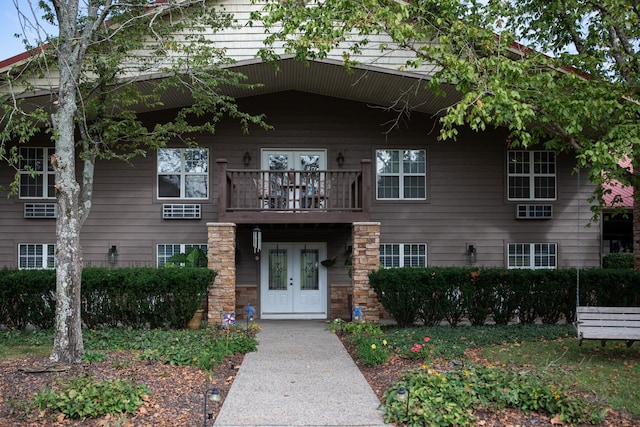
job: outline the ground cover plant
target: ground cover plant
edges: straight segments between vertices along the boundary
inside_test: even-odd
[[[0,332],[0,425],[95,425],[196,425],[202,422],[202,394],[207,388],[216,387],[227,393],[244,354],[256,349],[255,333],[247,333],[242,329],[158,330],[140,330],[128,328],[85,330],[84,337],[87,351],[80,366],[67,366],[47,363],[53,343],[53,330],[24,331],[8,330]]]
[[[380,370],[385,364],[400,365],[397,359],[415,362],[410,369],[404,370],[392,386],[380,393],[386,421],[409,425],[456,426],[473,425],[478,421],[477,413],[514,408],[526,414],[532,412],[546,413],[550,422],[560,424],[601,424],[610,408],[625,414],[622,418],[631,425],[640,424],[640,412],[637,407],[640,396],[636,386],[640,379],[640,347],[625,348],[624,344],[611,342],[603,350],[598,343],[585,343],[579,348],[572,325],[525,325],[469,327],[413,327],[409,328],[357,326],[332,322],[331,329],[339,331],[359,363],[369,367],[365,371]]]

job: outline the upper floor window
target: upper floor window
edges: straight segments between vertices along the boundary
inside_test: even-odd
[[[55,258],[55,244],[18,244],[18,261],[19,269],[52,269],[56,267]]]
[[[169,199],[208,199],[208,184],[209,180],[208,171],[208,149],[188,148],[184,149],[172,148],[158,149],[157,156],[158,184],[158,198]]]
[[[508,200],[556,200],[556,157],[554,151],[509,151],[507,156],[508,186]]]
[[[196,248],[202,251],[206,256],[208,248],[206,243],[204,244],[157,244],[157,267],[164,267],[169,259],[173,256],[177,254],[187,254],[191,248]]]
[[[398,199],[421,200],[426,199],[426,150],[376,150],[376,187],[377,199]]]
[[[427,244],[380,244],[380,263],[386,268],[411,267],[425,267],[427,259]]]
[[[55,173],[50,160],[54,153],[54,148],[30,147],[20,147],[20,154],[19,168],[20,176],[19,198],[38,198],[43,199],[56,197],[55,190]]]
[[[552,269],[557,268],[557,245],[554,243],[508,243],[508,268],[537,269]]]

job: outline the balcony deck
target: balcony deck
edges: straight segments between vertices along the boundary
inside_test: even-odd
[[[370,160],[362,160],[361,170],[318,170],[312,171],[228,169],[226,160],[222,159],[218,162],[219,185],[218,220],[222,222],[247,223],[347,223],[359,221],[368,221],[371,201],[370,174],[371,165]]]

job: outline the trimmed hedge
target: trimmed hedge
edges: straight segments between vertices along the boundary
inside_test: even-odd
[[[182,328],[186,326],[196,310],[200,308],[216,275],[215,271],[199,268],[121,268],[115,269],[93,268],[83,268],[81,298],[81,308],[83,323],[90,328],[101,326],[150,327]],[[8,270],[0,270],[0,324],[5,324],[11,327],[22,328],[29,324],[42,328],[52,328],[55,315],[55,270]]]
[[[628,269],[598,269],[522,270],[462,268],[448,267],[382,269],[369,274],[371,287],[376,291],[379,301],[400,327],[410,326],[419,320],[430,325],[446,321],[454,327],[465,317],[474,325],[482,325],[491,317],[496,324],[505,324],[516,319],[521,323],[533,323],[539,320],[546,324],[554,324],[564,318],[572,321],[575,315],[577,282],[580,282],[580,305],[619,306],[640,306],[640,275]]]

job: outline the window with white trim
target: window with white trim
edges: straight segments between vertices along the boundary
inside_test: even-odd
[[[157,244],[157,267],[164,267],[172,256],[176,254],[186,254],[190,248],[194,247],[202,251],[206,256],[208,248],[206,244]]]
[[[379,248],[380,252],[380,262],[384,268],[413,267],[425,267],[427,262],[427,244],[399,244],[395,243],[393,244],[381,244]]]
[[[508,243],[508,268],[513,269],[553,269],[557,268],[557,244],[553,243]]]
[[[55,190],[55,172],[50,160],[54,153],[54,148],[32,147],[20,147],[19,171],[20,175],[19,196],[22,199],[52,199],[56,197]]]
[[[18,244],[18,263],[19,269],[52,269],[56,267],[55,256],[55,244]]]
[[[376,150],[376,191],[377,199],[381,200],[385,199],[392,200],[426,200],[426,150]]]
[[[556,156],[554,151],[522,151],[508,151],[507,158],[508,190],[508,200],[556,200]]]
[[[208,172],[208,150],[196,148],[166,148],[157,150],[158,196],[159,199],[207,199],[209,194],[208,191],[209,177]]]

